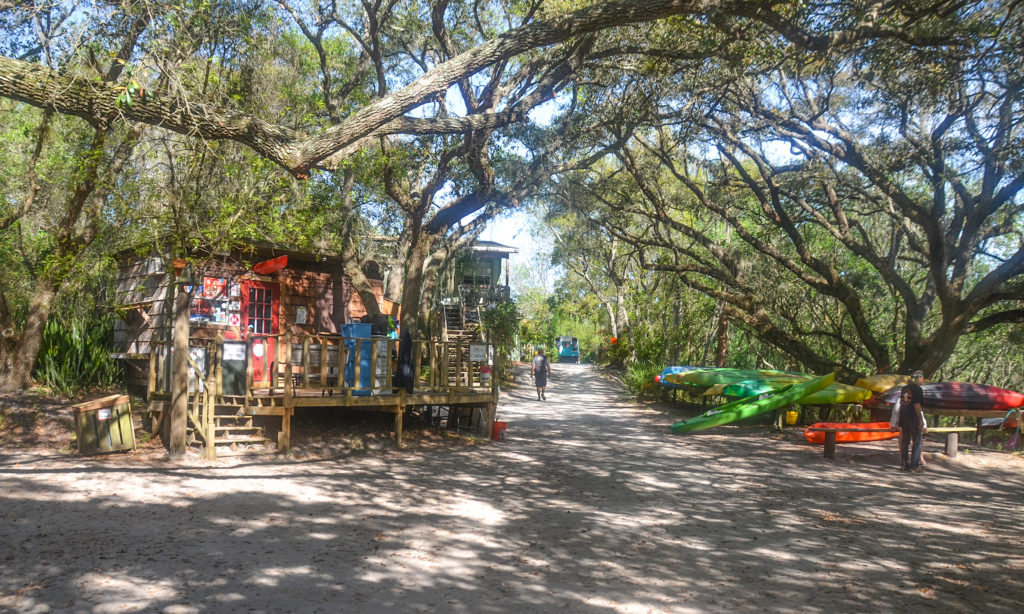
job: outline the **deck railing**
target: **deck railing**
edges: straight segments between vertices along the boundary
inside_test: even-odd
[[[399,341],[385,337],[352,338],[334,334],[307,335],[285,334],[255,336],[243,341],[190,338],[190,396],[205,396],[211,392],[220,399],[245,397],[250,402],[255,395],[281,395],[286,398],[314,393],[354,397],[398,394],[403,387],[397,376]],[[495,381],[491,374],[493,357],[491,348],[487,344],[464,341],[415,340],[412,344],[411,372],[414,392],[494,392]],[[168,398],[171,391],[172,343],[154,342],[150,356],[149,393],[154,398]],[[259,373],[254,369],[253,348],[258,345],[257,355],[272,358]],[[245,357],[238,360],[243,344]],[[239,371],[244,363],[244,377]]]

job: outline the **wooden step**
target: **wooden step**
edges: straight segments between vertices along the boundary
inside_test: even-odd
[[[241,438],[232,438],[218,437],[214,439],[215,445],[249,444],[254,444],[273,443],[269,438],[265,437]]]
[[[216,452],[218,457],[250,456],[279,454],[281,451],[276,447],[274,448],[262,448],[242,449],[218,448]]]
[[[214,429],[217,431],[262,431],[262,427],[248,426],[222,426],[214,425]]]

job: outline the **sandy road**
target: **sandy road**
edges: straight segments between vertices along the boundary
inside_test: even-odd
[[[66,455],[0,454],[0,611],[29,612],[723,612],[855,612],[910,611],[1018,613],[1024,609],[1024,461],[1000,453],[973,453],[953,462],[933,455],[923,476],[896,471],[888,447],[866,448],[855,462],[847,452],[834,462],[824,461],[819,449],[781,439],[762,429],[722,428],[682,438],[667,433],[671,418],[628,402],[618,386],[584,365],[555,365],[546,402],[537,402],[529,386],[505,394],[497,414],[509,423],[509,440],[456,449],[390,452],[323,461],[280,459],[210,464],[112,463]]]

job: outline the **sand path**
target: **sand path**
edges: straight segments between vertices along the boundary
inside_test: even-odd
[[[510,422],[508,441],[457,449],[389,452],[334,460],[302,461],[286,458],[190,464],[113,463],[70,455],[0,454],[0,611],[109,613],[129,611],[184,612],[850,612],[911,611],[1013,613],[1024,611],[1024,461],[1003,453],[972,453],[952,461],[931,453],[925,475],[897,472],[893,444],[843,448],[837,461],[825,461],[820,449],[775,437],[765,429],[722,428],[682,438],[667,433],[671,417],[630,403],[616,385],[585,365],[556,365],[547,402],[535,402],[532,389],[520,388],[503,396],[498,418]]]

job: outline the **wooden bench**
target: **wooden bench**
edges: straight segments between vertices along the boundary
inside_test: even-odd
[[[819,427],[807,429],[814,432],[825,432],[824,454],[825,458],[834,459],[837,442],[837,433],[844,432],[882,432],[887,433],[898,432],[900,429],[888,428],[882,428],[878,429],[866,428]],[[963,432],[975,432],[977,427],[935,427],[927,429],[927,433],[945,433],[947,436],[945,448],[945,454],[951,458],[956,457],[958,450],[958,433]]]

